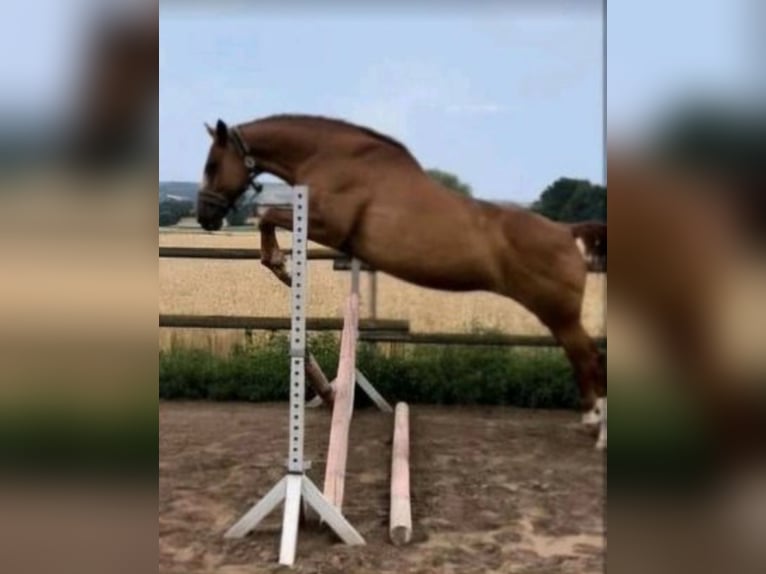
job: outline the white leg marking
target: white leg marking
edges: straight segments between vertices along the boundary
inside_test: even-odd
[[[602,415],[600,425],[599,436],[596,445],[597,450],[607,450],[607,399],[603,397]]]
[[[585,243],[581,238],[577,238],[575,241],[579,251],[580,251],[581,255],[585,261],[589,265],[593,265],[592,257],[588,251],[587,247]]]
[[[598,426],[602,421],[602,416],[605,409],[606,402],[606,398],[598,398],[595,403],[592,409],[582,415],[582,424],[586,426]]]
[[[583,257],[587,259],[587,250],[586,246],[584,242],[581,238],[577,238],[576,240],[576,244]]]

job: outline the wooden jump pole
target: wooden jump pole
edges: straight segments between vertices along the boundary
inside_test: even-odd
[[[344,328],[342,334],[339,365],[334,388],[335,394],[325,474],[324,493],[326,500],[340,510],[343,502],[348,450],[350,424],[353,413],[356,370],[356,360],[357,327],[359,308],[358,293],[352,292],[347,301],[344,318]]]
[[[305,368],[307,381],[324,404],[329,405],[333,404],[335,396],[335,390],[324,374],[320,366],[313,355],[309,352],[306,362]]]
[[[389,532],[392,543],[396,546],[400,546],[410,543],[412,536],[412,522],[410,493],[409,438],[409,406],[405,403],[397,403],[395,409],[394,431],[392,453],[391,476],[390,511],[390,521]]]
[[[359,337],[360,291],[360,280],[361,262],[354,258],[351,262],[351,287],[344,312],[344,320],[340,348],[340,358],[336,378],[332,386],[334,393],[332,418],[325,475],[324,490],[324,497],[340,511],[343,503],[348,452],[350,425],[353,414],[355,389],[358,384],[382,412],[393,412],[392,408],[356,366],[356,348]]]

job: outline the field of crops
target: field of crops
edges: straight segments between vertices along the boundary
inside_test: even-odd
[[[256,261],[239,261],[159,259],[159,313],[288,316],[289,290]],[[409,320],[412,332],[439,332],[462,333],[485,330],[514,334],[547,335],[547,331],[531,314],[511,300],[488,293],[449,293],[416,287],[379,272],[377,311],[378,318]],[[309,289],[310,293],[309,317],[341,317],[344,298],[349,286],[350,273],[333,270],[331,261],[312,261],[310,265]],[[220,247],[259,248],[258,231],[235,231],[212,234],[182,228],[159,231],[159,246]],[[185,346],[203,347],[225,353],[245,336],[239,331],[160,329],[160,348],[167,348],[174,341]],[[605,275],[590,275],[584,307],[584,321],[589,332],[595,335],[604,335]],[[370,317],[369,277],[363,272],[361,288],[362,317]],[[290,233],[279,235],[280,246],[290,246]]]

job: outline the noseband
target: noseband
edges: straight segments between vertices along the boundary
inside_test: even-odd
[[[198,193],[198,200],[206,204],[225,209],[227,213],[232,208],[234,204],[225,197],[210,190],[203,190]]]

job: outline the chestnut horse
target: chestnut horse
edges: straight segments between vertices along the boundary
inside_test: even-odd
[[[310,186],[309,239],[353,256],[379,270],[420,286],[451,291],[488,291],[512,298],[538,317],[565,350],[578,382],[585,424],[597,424],[606,401],[605,359],[582,326],[581,312],[587,272],[586,260],[577,243],[582,230],[520,208],[503,207],[457,194],[431,179],[404,145],[383,134],[339,120],[303,115],[276,115],[231,128],[219,119],[216,128],[207,127],[212,139],[197,204],[198,221],[205,230],[220,230],[226,213],[260,173],[269,173],[292,185]],[[292,214],[290,209],[268,208],[260,219],[262,262],[289,286],[291,280],[275,236],[275,228],[291,229]]]

